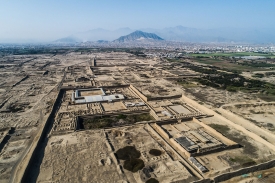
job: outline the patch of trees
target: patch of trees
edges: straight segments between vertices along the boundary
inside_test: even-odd
[[[237,63],[240,65],[254,67],[258,67],[256,68],[261,67],[275,67],[275,64],[268,63],[262,62],[243,62],[241,63]]]
[[[267,101],[274,101],[275,99],[275,85],[262,81],[251,79],[247,79],[240,75],[239,71],[231,70],[223,68],[222,70],[227,71],[228,73],[220,71],[219,72],[220,68],[214,66],[206,67],[195,65],[191,63],[176,59],[167,59],[174,64],[182,65],[182,68],[188,68],[192,70],[203,74],[203,76],[199,78],[193,78],[193,80],[203,85],[204,85],[219,89],[224,89],[231,92],[242,91],[252,93],[258,93],[260,98]],[[264,75],[268,76],[273,75],[275,74],[275,72],[269,72]]]
[[[264,76],[265,75],[261,73],[257,73],[253,75],[252,76],[252,77],[259,78],[263,78]]]
[[[239,90],[246,91],[265,91],[269,93],[270,94],[275,95],[275,85],[261,81],[252,79],[247,79],[240,75],[236,74],[230,74],[225,73],[217,75],[214,76],[210,75],[204,76],[201,78],[196,79],[200,84],[213,87],[216,88],[225,89],[229,91],[235,91]]]
[[[85,117],[80,117],[79,120],[81,128],[86,129],[93,129],[110,127],[120,125],[119,121],[122,120],[124,124],[131,124],[136,122],[145,121],[149,121],[154,119],[150,114],[146,113],[142,114],[128,115],[120,114],[115,116],[109,115],[99,116],[95,116],[91,118]]]
[[[129,51],[127,52],[136,56],[146,57],[146,56],[143,52],[139,51]]]
[[[274,75],[275,77],[275,72],[267,72],[266,71],[265,76],[273,76]]]
[[[69,51],[69,48],[60,48],[42,47],[38,47],[36,48],[6,48],[1,50],[1,52],[5,54],[21,55],[25,55],[45,54],[63,54]]]
[[[187,66],[183,66],[183,68],[187,68],[186,67],[194,71],[205,74],[219,74],[220,72],[213,68],[206,68],[193,65],[185,65]]]

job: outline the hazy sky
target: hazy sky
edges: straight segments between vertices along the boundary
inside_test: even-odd
[[[188,27],[208,29],[209,28],[223,28],[227,27],[234,28],[268,28],[275,29],[275,9],[275,0],[40,0],[2,0],[0,3],[0,40],[14,39],[18,39],[48,40],[60,38],[77,32],[81,32],[97,28],[112,29],[112,30],[125,27],[133,29],[148,28],[160,28],[171,27],[180,25]]]

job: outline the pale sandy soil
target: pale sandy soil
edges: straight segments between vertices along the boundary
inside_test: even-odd
[[[78,132],[65,135],[55,136],[50,137],[40,169],[39,176],[37,182],[90,182],[106,182],[106,183],[127,181],[130,182],[141,182],[139,172],[133,173],[124,169],[120,172],[123,165],[123,160],[119,162],[113,155],[118,149],[130,145],[135,146],[142,154],[141,159],[145,161],[145,166],[149,166],[156,167],[152,175],[154,176],[162,182],[167,182],[192,178],[191,174],[180,164],[170,159],[166,153],[144,129],[143,125],[139,126],[122,128],[117,128],[110,131],[106,131],[107,135],[107,139],[103,130],[97,130]],[[163,153],[160,159],[154,159],[154,157],[148,153],[151,148],[160,149]],[[108,138],[114,149],[110,149],[106,144],[108,142]]]
[[[272,183],[274,182],[275,174],[275,168],[270,168],[272,169],[262,170],[264,171],[259,171],[243,175],[244,176],[239,176],[226,181],[221,182],[224,183]]]

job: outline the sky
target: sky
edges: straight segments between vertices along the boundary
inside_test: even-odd
[[[98,28],[113,30],[126,27],[133,29],[151,28],[160,29],[168,27],[182,26],[202,29],[223,28],[238,28],[275,29],[275,25],[274,21],[275,13],[274,9],[275,5],[275,0],[192,0],[40,0],[0,0],[0,43],[9,40],[31,40],[50,41],[76,33]]]

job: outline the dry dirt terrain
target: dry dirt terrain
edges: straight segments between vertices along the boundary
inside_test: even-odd
[[[272,164],[275,157],[274,102],[266,102],[259,98],[256,93],[235,92],[204,86],[195,80],[202,77],[201,73],[195,71],[179,63],[173,64],[162,59],[141,57],[125,52],[100,52],[96,50],[82,51],[74,51],[70,50],[60,54],[12,55],[1,57],[0,98],[0,182],[88,182],[109,183],[192,182],[214,180],[220,180],[228,182],[255,182],[263,180],[270,181],[274,171],[273,169],[264,170],[270,165],[261,166],[263,162]],[[247,168],[248,173],[240,178],[237,172]],[[251,170],[256,166],[260,167],[261,171],[255,172]],[[226,178],[218,179],[223,174]],[[257,174],[262,175],[260,179]]]
[[[118,128],[111,130],[100,130],[86,131],[64,135],[50,137],[49,144],[45,151],[45,156],[42,163],[39,176],[37,182],[103,182],[142,182],[140,179],[140,173],[133,173],[122,169],[123,161],[120,161],[115,157],[114,152],[125,146],[135,146],[140,151],[145,162],[145,166],[151,166],[155,167],[153,176],[164,182],[174,180],[195,180],[185,167],[177,161],[173,161],[166,152],[150,135],[143,124],[135,127]],[[154,160],[154,156],[149,154],[149,149],[159,149],[161,152],[161,157]],[[108,142],[112,144],[113,148],[109,148]]]
[[[275,168],[272,168],[270,169],[259,171],[254,172],[233,178],[227,181],[222,182],[224,183],[273,183],[274,181],[275,175],[274,170],[275,172]]]

